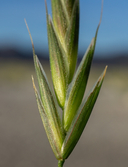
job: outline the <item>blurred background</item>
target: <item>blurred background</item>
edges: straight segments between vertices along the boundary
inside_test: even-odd
[[[1,0],[0,3],[0,167],[26,167],[57,166],[57,162],[49,145],[38,111],[34,93],[31,81],[31,74],[36,78],[32,57],[32,47],[26,26],[24,22],[25,17],[32,35],[35,47],[36,53],[39,57],[51,84],[52,84],[48,57],[48,46],[46,24],[46,20],[44,0],[18,0],[7,0],[3,1]],[[127,20],[128,12],[128,0],[108,0],[104,2],[102,21],[98,35],[96,48],[86,93],[93,85],[103,70],[106,65],[108,65],[108,69],[100,94],[88,123],[82,136],[76,147],[70,157],[65,163],[65,167],[78,166],[101,167],[121,167],[119,166],[127,167],[128,161],[128,18]],[[83,56],[83,55],[95,34],[96,29],[100,19],[101,7],[101,0],[87,0],[85,1],[80,1],[80,28],[78,64]],[[49,13],[51,14],[50,0],[47,0]]]

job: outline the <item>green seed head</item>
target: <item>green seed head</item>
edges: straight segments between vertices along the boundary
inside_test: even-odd
[[[35,93],[38,107],[41,118],[51,147],[55,155],[58,160],[58,167],[62,167],[65,160],[70,154],[73,150],[79,139],[83,131],[92,112],[95,103],[100,91],[105,75],[107,67],[105,69],[88,95],[83,98],[87,83],[96,44],[97,36],[100,23],[97,28],[95,36],[92,40],[75,74],[74,73],[76,66],[78,47],[79,25],[79,0],[51,0],[52,8],[52,19],[48,14],[47,6],[45,0],[46,9],[47,27],[49,48],[50,64],[53,84],[56,97],[54,97],[54,94],[51,89],[44,71],[42,66],[38,59],[37,55],[36,57],[32,37],[28,28],[33,48],[34,63],[38,81],[39,89],[39,94],[35,86],[34,79],[32,78]],[[63,113],[61,118],[59,112],[59,105],[61,108]],[[102,11],[101,14],[102,17]]]

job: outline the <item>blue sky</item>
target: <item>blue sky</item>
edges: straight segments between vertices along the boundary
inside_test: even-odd
[[[32,35],[36,51],[48,50],[47,32],[46,27],[46,20],[44,0],[1,0],[0,5],[0,47],[8,46],[20,49],[23,51],[31,50],[31,44],[29,36],[24,22],[24,18],[26,18],[28,25]],[[124,51],[128,51],[128,0],[104,0],[104,3],[102,21],[98,35],[96,49],[96,53],[100,53],[103,56],[109,55],[109,53],[119,52]],[[99,22],[101,9],[101,0],[80,0],[80,26],[79,47],[79,51],[84,52],[87,48],[90,43],[91,39],[94,37],[97,26]],[[50,15],[51,11],[50,0],[47,0],[48,8]]]

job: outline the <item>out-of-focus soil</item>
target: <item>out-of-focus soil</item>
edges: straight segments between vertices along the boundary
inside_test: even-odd
[[[31,81],[31,74],[35,75],[33,64],[21,62],[17,64],[9,63],[0,64],[0,167],[57,167],[57,160],[56,160],[48,142],[38,111],[34,93]],[[128,69],[115,67],[108,69],[102,88],[88,123],[76,147],[68,159],[65,163],[65,167],[102,167],[128,167]],[[103,69],[104,68],[92,68],[89,80],[89,85],[87,91],[91,88]],[[47,69],[46,64],[44,62],[45,69]]]

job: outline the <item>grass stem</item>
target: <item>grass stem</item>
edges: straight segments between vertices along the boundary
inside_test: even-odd
[[[58,163],[58,167],[63,167],[64,161],[65,160],[59,160]]]

